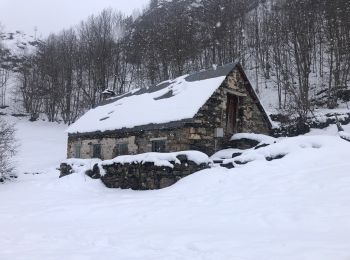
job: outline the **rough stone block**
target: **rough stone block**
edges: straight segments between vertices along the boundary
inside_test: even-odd
[[[59,178],[61,178],[65,176],[69,175],[73,173],[72,167],[69,164],[65,163],[61,163],[60,165],[59,172],[60,170],[60,174]]]
[[[201,138],[201,136],[197,134],[191,134],[190,137],[190,139],[196,140],[200,140]]]
[[[172,185],[173,185],[176,181],[174,177],[172,178],[165,177],[161,178],[159,187],[160,189],[171,186]]]

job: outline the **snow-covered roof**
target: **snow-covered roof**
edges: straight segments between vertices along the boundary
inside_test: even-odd
[[[111,131],[126,128],[131,128],[153,124],[161,124],[185,120],[192,119],[199,110],[210,97],[219,87],[225,79],[229,72],[235,68],[236,64],[232,63],[224,66],[203,71],[190,75],[182,76],[173,80],[166,81],[149,88],[138,89],[114,98],[108,100],[97,107],[90,110],[78,120],[68,128],[67,132],[72,134],[77,133],[83,133]]]

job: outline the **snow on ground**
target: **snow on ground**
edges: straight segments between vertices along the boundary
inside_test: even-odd
[[[232,158],[232,155],[235,154],[239,154],[243,153],[244,150],[239,149],[235,148],[228,148],[219,151],[212,155],[211,158],[213,160],[228,159]]]
[[[321,134],[296,138],[297,142],[315,140],[323,144],[318,148],[306,147],[290,153],[282,159],[271,161],[259,160],[231,170],[218,167],[200,172],[183,179],[172,187],[157,191],[136,191],[105,188],[99,180],[92,180],[81,174],[75,174],[59,179],[57,171],[50,170],[47,174],[21,176],[18,181],[0,186],[0,259],[136,259],[199,259],[262,260],[266,259],[331,260],[350,260],[350,148],[350,143],[338,138],[331,127]],[[20,121],[18,125],[20,138],[23,143],[21,152],[18,156],[21,168],[35,168],[44,169],[55,164],[65,156],[65,135],[61,133],[62,126],[40,122],[32,124]],[[35,151],[42,147],[46,152]]]
[[[311,131],[305,135],[327,135],[338,136],[338,130],[336,125],[334,124],[333,124],[324,129],[311,129]],[[342,125],[344,131],[350,133],[350,124],[346,125]]]
[[[296,154],[303,151],[305,149],[318,149],[327,147],[332,147],[332,144],[342,142],[339,138],[325,136],[321,138],[318,136],[297,136],[299,137],[287,138],[282,138],[272,144],[268,146],[262,147],[258,149],[250,149],[246,150],[240,155],[234,158],[228,159],[223,160],[223,164],[239,162],[242,163],[246,163],[258,160],[273,160],[277,158],[280,159],[285,156],[292,154]],[[317,151],[313,151],[313,153],[317,153]],[[238,164],[234,166],[239,166]],[[312,155],[312,152],[309,153]]]
[[[43,121],[29,122],[27,118],[18,119],[10,116],[4,118],[11,123],[15,124],[17,140],[19,145],[18,153],[15,159],[17,170],[20,173],[28,172],[26,173],[43,172],[49,168],[56,167],[58,163],[66,158],[67,136],[64,132],[67,127],[65,124],[51,123]]]
[[[350,133],[348,133],[344,131],[340,131],[339,134],[339,136],[345,140],[348,140],[350,143]]]

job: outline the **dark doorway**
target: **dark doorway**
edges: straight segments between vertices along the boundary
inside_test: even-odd
[[[230,94],[228,94],[227,97],[227,123],[226,121],[227,127],[227,132],[230,134],[235,133],[236,131],[237,116],[238,108],[238,100],[239,100],[237,96]]]

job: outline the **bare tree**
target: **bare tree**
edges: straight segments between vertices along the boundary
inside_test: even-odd
[[[267,1],[251,0],[194,0],[170,1],[152,0],[148,8],[135,19],[125,16],[110,9],[105,10],[98,15],[90,17],[78,26],[47,38],[28,66],[21,73],[23,100],[27,111],[44,112],[51,121],[61,119],[67,123],[73,123],[85,110],[97,105],[101,100],[102,90],[109,89],[120,94],[134,87],[147,87],[152,84],[187,73],[210,67],[214,64],[222,64],[239,60],[246,68],[254,70],[256,82],[265,79],[265,88],[277,87],[278,108],[295,112],[301,121],[305,121],[314,105],[312,101],[315,92],[326,91],[328,107],[338,106],[339,92],[349,87],[350,75],[350,23],[349,19],[350,5],[349,0],[271,0]],[[261,86],[257,85],[255,90],[262,91]],[[312,81],[315,77],[319,82]]]
[[[9,57],[9,50],[6,49],[3,45],[0,37],[0,106],[4,106],[6,102],[6,100],[7,86],[10,73],[10,63],[8,59]],[[1,33],[2,27],[0,23],[0,35]]]
[[[5,106],[6,104],[6,100],[7,88],[10,72],[9,68],[4,64],[1,64],[0,67],[0,106]]]
[[[14,166],[11,160],[11,158],[15,155],[16,151],[15,131],[14,126],[9,124],[5,121],[1,119],[0,120],[0,182],[3,182],[9,179],[14,177]]]

